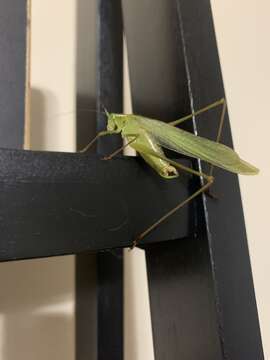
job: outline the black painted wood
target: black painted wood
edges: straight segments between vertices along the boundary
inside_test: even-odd
[[[151,305],[153,335],[154,339],[155,359],[186,359],[217,360],[222,358],[220,348],[216,319],[214,315],[215,297],[212,290],[213,286],[209,266],[209,256],[207,247],[202,243],[201,238],[197,237],[156,244],[147,247],[147,264]]]
[[[214,292],[207,244],[203,246],[197,237],[187,237],[187,238],[150,247],[146,247],[146,254],[150,296],[155,359],[204,359],[204,351],[208,359],[221,359],[218,339],[214,301]],[[190,113],[188,85],[183,47],[180,40],[179,25],[175,2],[146,2],[142,0],[136,2],[136,7],[133,1],[125,1],[124,10],[125,30],[127,38],[133,105],[134,112],[168,121]],[[193,202],[191,206],[196,216],[198,202]],[[197,180],[192,187],[199,186]],[[198,223],[197,217],[194,223]],[[147,21],[151,17],[151,22]]]
[[[250,360],[257,359],[263,359],[263,355],[255,297],[242,206],[238,180],[237,176],[220,170],[215,171],[216,181],[212,190],[218,195],[220,200],[215,202],[204,197],[204,219],[205,233],[203,237],[208,244],[210,257],[212,274],[215,287],[215,294],[216,308],[222,354],[223,358],[235,360],[242,359]],[[196,1],[178,0],[178,13],[182,29],[182,34],[186,47],[186,60],[190,81],[190,87],[194,108],[198,108],[204,104],[222,96],[224,92],[213,23],[210,4],[209,0],[205,0],[199,3]],[[213,124],[218,115],[208,113],[205,120],[197,121],[199,134],[212,137],[217,128]],[[232,142],[229,122],[227,116],[222,141],[231,146]]]
[[[76,115],[76,141],[78,150],[84,148],[95,135],[96,129],[96,95],[97,91],[96,87],[96,40],[97,36],[96,15],[96,0],[87,1],[81,0],[76,0],[76,22],[77,26],[76,31],[77,36],[76,43]],[[97,359],[98,316],[97,311],[98,307],[97,300],[97,257],[96,253],[82,253],[75,256],[75,322],[75,345],[76,349],[75,358],[81,360]],[[95,153],[95,146],[90,150]],[[74,234],[76,238],[79,234]]]
[[[187,179],[182,183],[176,180],[168,182],[164,181],[138,159],[119,158],[111,161],[101,161],[99,157],[70,153],[39,152],[10,150],[0,150],[0,231],[1,235],[0,254],[0,260],[7,260],[68,254],[119,247],[130,246],[133,238],[155,220],[175,203],[175,197],[182,198],[187,195]],[[145,242],[166,240],[186,236],[188,229],[187,225],[188,211],[174,217],[158,230],[154,236],[150,235],[146,238]],[[156,198],[160,194],[160,207],[153,205],[152,201],[146,200]],[[179,228],[178,224],[184,225]]]
[[[122,249],[115,249],[115,250],[99,253],[97,258],[98,264],[98,359],[123,359],[124,334],[123,323],[123,253]]]
[[[123,83],[122,79],[123,67],[123,30],[122,25],[121,0],[98,0],[98,37],[97,76],[97,108],[98,112],[97,131],[105,130],[107,125],[106,115],[104,112],[104,107],[110,112],[121,113],[123,104]],[[108,139],[102,138],[98,141],[97,153],[106,155],[122,145],[122,140],[118,137],[112,136]]]
[[[75,295],[75,322],[76,320],[75,329],[75,359],[82,360],[97,359],[97,280],[97,274],[96,253],[90,254],[86,252],[76,255],[75,280],[75,286],[76,290]]]
[[[123,92],[123,82],[122,78],[123,68],[123,34],[121,4],[121,0],[98,0],[98,33],[97,80],[97,131],[105,130],[107,125],[107,118],[104,112],[104,108],[111,112],[122,112]],[[97,258],[98,302],[98,360],[104,360],[111,359],[119,360],[123,359],[124,334],[123,333],[123,249],[117,249],[112,253],[98,253]],[[106,155],[111,153],[117,148],[122,147],[122,138],[113,136],[108,139],[103,138],[99,139],[97,146],[97,153]],[[120,198],[123,199],[121,193]]]
[[[95,123],[97,131],[104,130],[106,126],[106,117],[104,113],[104,106],[110,111],[122,112],[122,26],[121,5],[120,1],[107,1],[99,0],[94,2],[97,10],[93,19],[93,14],[87,14],[92,24],[80,35],[79,44],[85,41],[85,31],[89,33],[92,26],[92,32],[96,33],[97,47],[92,52],[96,57],[96,66],[84,68],[86,61],[82,45],[78,54],[77,73],[79,87],[78,92],[78,99],[77,142],[78,148],[82,148],[94,135],[93,130]],[[101,359],[112,358],[121,359],[123,346],[123,326],[122,305],[123,301],[122,266],[122,250],[118,250],[117,258],[110,253],[100,253],[88,255],[96,275],[94,279],[89,271],[84,271],[87,261],[85,255],[76,257],[76,267],[77,329],[78,336],[76,341],[77,359],[96,358]],[[121,146],[121,137],[112,137],[98,141],[97,150],[100,154],[109,154],[116,148]],[[96,310],[95,324],[84,319],[92,319],[93,312],[91,307],[79,307],[82,301],[89,304],[95,302]],[[97,108],[97,115],[80,111],[81,106],[85,108],[90,105],[91,109]],[[96,343],[87,341],[87,334],[96,338]],[[93,24],[96,20],[98,26],[93,30]],[[88,291],[84,286],[88,281]],[[84,84],[89,81],[88,89]],[[89,63],[93,63],[93,59],[88,59]],[[81,18],[85,16],[83,10]],[[112,299],[109,303],[106,298]],[[97,121],[92,120],[97,116]],[[102,195],[100,201],[104,201]]]
[[[27,17],[26,8],[26,0],[2,0],[0,4],[0,23],[1,27],[0,36],[0,147],[22,148],[24,139],[24,112],[25,78],[26,54],[26,21]]]
[[[219,196],[219,200],[208,199],[203,196],[193,203],[196,228],[195,236],[177,241],[147,246],[146,250],[155,354],[156,359],[231,359],[263,359],[262,348],[244,225],[238,181],[236,176],[217,169],[215,173],[217,178],[214,191]],[[124,23],[127,40],[134,112],[166,120],[174,119],[206,105],[224,96],[221,74],[209,1],[174,0],[170,2],[158,1],[137,1],[123,0]],[[207,114],[193,124],[194,130],[198,122],[199,133],[207,137],[216,138],[218,110]],[[223,138],[224,143],[231,145],[231,137],[227,117]],[[193,188],[199,187],[199,181],[194,180]],[[198,168],[199,164],[196,160],[193,165]]]

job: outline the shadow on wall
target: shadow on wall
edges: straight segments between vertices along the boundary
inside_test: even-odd
[[[30,150],[68,151],[75,150],[76,136],[75,126],[77,128],[78,142],[78,148],[83,148],[96,133],[96,102],[94,98],[80,94],[77,97],[77,109],[72,108],[62,107],[56,95],[51,91],[42,89],[31,88],[31,110],[30,133]],[[65,133],[62,132],[65,128]]]
[[[75,348],[71,350],[71,346],[74,342],[74,320],[73,303],[74,281],[74,257],[60,257],[49,259],[21,261],[0,264],[0,282],[4,288],[0,296],[0,325],[1,329],[0,354],[0,359],[9,360],[35,360],[37,359],[42,360],[54,358],[69,360],[73,360]]]
[[[48,129],[47,118],[51,116],[47,112],[49,108],[52,116],[52,108],[54,109],[57,105],[57,99],[52,92],[44,89],[40,90],[35,88],[31,88],[31,114],[30,119],[31,117],[30,138],[30,149],[35,150],[43,150],[48,148],[47,143],[46,129]]]
[[[64,151],[70,151],[75,148],[75,123],[74,119],[76,112],[74,108],[71,104],[69,109],[66,105],[59,102],[59,98],[51,91],[46,89],[31,88],[31,110],[30,133],[30,150],[37,150]]]

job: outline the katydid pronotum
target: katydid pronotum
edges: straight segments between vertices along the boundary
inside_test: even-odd
[[[231,148],[219,143],[226,110],[226,100],[223,98],[193,113],[175,121],[167,123],[137,115],[129,114],[118,114],[106,112],[107,118],[107,130],[99,132],[97,135],[81,152],[87,151],[99,137],[108,135],[119,134],[126,140],[126,144],[103,159],[108,160],[120,152],[129,145],[138,152],[151,167],[162,177],[166,179],[171,179],[179,176],[178,169],[203,178],[205,181],[204,185],[185,200],[181,202],[144,231],[134,240],[133,246],[136,246],[140,240],[183,206],[200,194],[208,190],[214,180],[212,173],[214,165],[230,172],[247,175],[256,175],[259,171],[257,168],[243,160]],[[200,137],[176,127],[177,125],[217,106],[222,106],[222,112],[216,141],[212,141],[202,137]],[[166,157],[162,149],[162,147],[193,158],[198,158],[211,164],[210,173],[206,174],[183,165]]]

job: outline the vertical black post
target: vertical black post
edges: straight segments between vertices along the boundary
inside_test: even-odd
[[[96,255],[92,254],[82,254],[76,256],[76,271],[75,275],[76,293],[76,297],[75,312],[76,316],[75,337],[75,356],[76,360],[85,360],[90,359],[97,360],[97,292],[96,269]]]
[[[97,14],[96,9],[96,0],[87,2],[84,0],[77,0],[77,27],[76,31],[77,35],[77,39],[76,44],[77,48],[76,59],[76,78],[77,128],[77,150],[81,149],[94,137],[96,129],[96,115],[95,111],[96,107],[96,41],[97,33],[96,18]],[[76,323],[75,328],[75,332],[76,360],[97,360],[97,258],[96,254],[81,254],[76,256],[75,269],[75,285],[76,289],[75,304]]]
[[[102,0],[98,0],[98,41],[97,45],[98,49],[97,64],[97,104],[98,116],[97,131],[105,130],[107,125],[106,116],[103,109],[107,109],[110,112],[122,112],[123,102],[123,86],[122,82],[123,70],[123,32],[122,21],[121,0],[112,0],[106,1]],[[101,138],[98,144],[98,153],[101,155],[106,155],[122,145],[121,140],[119,136],[111,136],[106,138]]]
[[[2,0],[0,4],[0,22],[1,26],[0,41],[0,131],[0,146],[11,148],[23,148],[24,136],[25,77],[26,59],[26,36],[27,14],[27,0]]]
[[[106,359],[119,360],[123,359],[123,265],[122,250],[115,250],[111,252],[103,252],[96,255],[83,255],[77,256],[76,265],[76,314],[77,318],[76,333],[76,353],[77,359],[96,359],[101,360]],[[111,112],[122,112],[122,96],[123,36],[121,4],[121,0],[97,0],[97,34],[96,79],[96,99],[82,95],[78,95],[78,108],[81,106],[86,107],[93,106],[97,108],[97,131],[105,130],[106,126],[106,117],[104,113],[104,108]],[[82,148],[93,135],[93,120],[93,114],[88,116],[79,109],[78,114],[78,148]],[[121,137],[109,137],[98,141],[97,150],[101,156],[110,153],[116,148],[121,146]],[[78,71],[78,80],[86,75]],[[85,36],[82,31],[80,36]]]
[[[123,62],[123,37],[121,0],[98,0],[98,36],[97,79],[98,96],[97,97],[98,121],[97,125],[98,131],[106,129],[106,116],[104,113],[104,108],[111,112],[122,112],[122,103],[123,91],[122,84]],[[119,249],[112,252],[100,253],[97,258],[98,286],[98,360],[119,360],[123,359],[123,251]],[[114,136],[102,139],[98,143],[98,153],[102,155],[110,154],[115,148],[119,148],[122,144],[121,138]]]

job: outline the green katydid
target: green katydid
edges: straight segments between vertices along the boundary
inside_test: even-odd
[[[133,246],[137,245],[138,241],[145,237],[146,235],[179,209],[201,193],[209,189],[214,180],[212,174],[214,165],[234,173],[248,175],[256,175],[259,171],[257,168],[243,160],[231,148],[219,143],[226,110],[226,102],[223,97],[222,99],[199,110],[189,115],[170,123],[165,123],[154,119],[150,119],[142,116],[130,114],[118,114],[106,112],[107,118],[107,130],[99,133],[81,152],[83,152],[90,148],[97,139],[102,136],[117,134],[121,134],[127,143],[119,149],[103,159],[109,160],[129,145],[138,152],[151,167],[162,177],[166,179],[174,178],[179,176],[178,169],[182,170],[202,178],[206,180],[205,184],[198,190],[185,200],[180,203],[140,234],[134,241]],[[222,104],[222,112],[216,141],[212,141],[183,130],[175,126],[204,112]],[[162,149],[162,147],[193,158],[199,158],[211,164],[210,175],[194,170],[183,165],[166,157]]]

